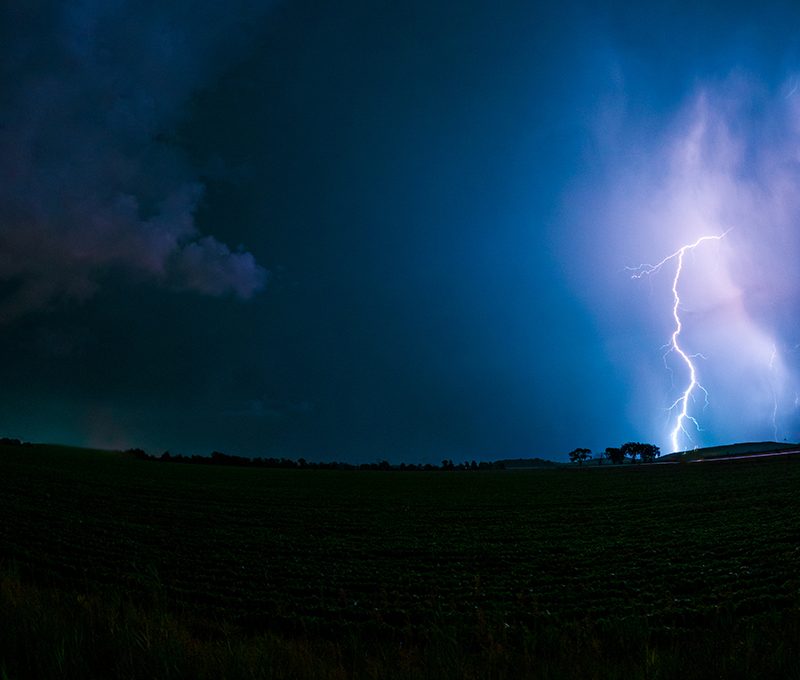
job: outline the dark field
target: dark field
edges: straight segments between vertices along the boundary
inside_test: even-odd
[[[191,466],[142,461],[119,454],[39,446],[0,448],[0,617],[0,677],[108,677],[109,672],[123,677],[476,677],[666,677],[800,677],[800,458],[685,465],[452,473],[347,472]]]

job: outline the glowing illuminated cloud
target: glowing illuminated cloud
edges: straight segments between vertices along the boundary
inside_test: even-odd
[[[563,260],[604,335],[606,353],[626,385],[625,402],[619,414],[618,436],[648,438],[666,449],[774,439],[800,441],[800,329],[796,313],[800,292],[800,269],[795,265],[800,248],[800,97],[794,73],[782,86],[740,73],[718,81],[701,83],[672,108],[656,117],[640,117],[638,108],[626,106],[625,90],[611,93],[599,107],[592,167],[567,195],[563,225]],[[619,266],[641,261],[642,253],[671,254],[660,263],[635,271],[651,285],[631,285],[629,277],[619,277]],[[665,359],[674,381],[671,385],[655,348],[672,337]],[[705,405],[697,380],[710,391],[709,405]],[[700,351],[708,360],[694,360],[693,353]],[[692,418],[701,422],[703,431],[697,430]]]

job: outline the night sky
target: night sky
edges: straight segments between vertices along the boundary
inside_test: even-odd
[[[189,454],[212,452],[324,460],[416,462],[534,456],[559,458],[577,446],[598,450],[630,440],[652,441],[668,451],[675,413],[668,410],[686,385],[687,371],[664,347],[671,335],[674,258],[653,274],[635,280],[627,267],[656,262],[703,235],[726,235],[686,253],[680,286],[682,338],[709,398],[697,390],[688,407],[699,423],[679,439],[683,448],[736,441],[800,439],[800,266],[800,4],[793,2],[402,2],[38,0],[0,3],[0,434],[29,440]]]

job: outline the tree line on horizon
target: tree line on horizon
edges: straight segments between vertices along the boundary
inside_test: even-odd
[[[628,442],[619,447],[607,447],[597,458],[598,464],[602,464],[604,460],[608,460],[613,464],[623,464],[626,458],[630,458],[631,463],[635,463],[637,458],[644,463],[650,463],[660,456],[660,448],[653,444],[637,442]],[[580,466],[586,461],[593,458],[592,451],[587,448],[576,448],[568,454],[571,462],[576,463]]]
[[[189,456],[178,454],[174,455],[167,451],[158,456],[149,454],[140,448],[130,448],[123,453],[141,460],[190,464],[291,469],[347,470],[400,471],[472,471],[503,470],[507,468],[507,462],[513,467],[518,467],[513,464],[527,461],[550,465],[558,465],[550,461],[539,459],[518,459],[500,460],[491,462],[474,460],[456,463],[451,459],[443,459],[439,465],[430,463],[420,464],[408,463],[392,464],[385,460],[377,462],[356,464],[339,461],[321,462],[313,462],[301,457],[296,460],[283,457],[253,458],[214,451],[208,456],[194,454]],[[653,462],[660,454],[660,448],[652,443],[628,442],[619,447],[608,447],[597,457],[598,464],[602,464],[604,460],[608,460],[613,464],[623,464],[628,457],[633,464],[638,459],[645,463]],[[568,454],[570,461],[581,466],[588,460],[594,459],[590,448],[576,448]],[[1,437],[0,445],[11,446],[31,446],[32,444],[16,438]]]
[[[174,455],[167,451],[158,456],[152,455],[139,448],[128,449],[125,453],[141,460],[187,464],[214,465],[287,469],[346,470],[397,471],[407,472],[424,471],[473,471],[502,470],[506,467],[503,461],[490,462],[473,460],[456,463],[451,459],[443,459],[440,465],[428,463],[423,464],[403,463],[396,465],[384,460],[378,462],[356,464],[338,461],[326,462],[313,462],[301,457],[296,460],[287,458],[264,458],[258,457],[252,458],[227,454],[217,451],[212,452],[210,456],[195,455],[185,456],[180,454]]]
[[[296,460],[287,458],[263,457],[248,457],[226,454],[215,450],[209,456],[193,454],[193,455],[172,454],[167,450],[159,456],[149,454],[141,448],[129,448],[122,453],[140,460],[186,464],[213,465],[291,469],[346,470],[399,471],[471,471],[502,470],[506,469],[506,461],[502,460],[492,462],[472,460],[456,463],[451,459],[443,459],[440,465],[430,463],[420,464],[408,463],[392,464],[385,460],[377,462],[356,464],[338,461],[322,462],[313,462],[301,457]],[[16,438],[0,437],[0,446],[19,446],[30,447],[35,445]],[[539,459],[530,459],[537,462],[550,463]]]
[[[474,460],[456,463],[451,459],[443,459],[439,465],[430,463],[420,464],[408,463],[392,464],[385,459],[378,462],[357,464],[338,461],[322,462],[313,462],[301,457],[296,460],[287,458],[257,457],[251,458],[214,451],[208,456],[194,454],[189,456],[178,454],[174,455],[167,451],[158,456],[149,454],[140,448],[130,448],[123,453],[141,460],[190,464],[291,469],[345,470],[402,471],[472,471],[505,470],[507,461],[511,467],[518,467],[513,463],[532,462],[550,465],[558,465],[554,462],[537,458],[500,460],[491,462]],[[627,458],[634,464],[638,459],[644,463],[650,463],[660,456],[660,448],[652,443],[628,442],[619,447],[608,447],[597,457],[598,464],[602,464],[604,460],[608,460],[613,464],[623,464]],[[590,448],[576,448],[568,454],[570,461],[581,466],[585,462],[594,458]],[[31,446],[32,444],[16,438],[1,437],[0,445],[11,446]]]

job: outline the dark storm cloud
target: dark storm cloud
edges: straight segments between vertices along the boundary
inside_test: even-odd
[[[196,172],[170,137],[192,94],[214,79],[244,45],[255,19],[264,13],[266,3],[161,2],[128,2],[124,0],[85,0],[81,2],[8,3],[0,12],[0,279],[0,318],[4,321],[62,298],[84,299],[92,295],[102,275],[119,270],[177,289],[189,289],[212,295],[231,293],[247,299],[265,284],[266,272],[249,252],[234,251],[211,235],[200,234],[194,217],[204,191]]]
[[[796,436],[800,413],[792,375],[800,376],[796,270],[800,128],[798,3],[563,1],[415,0],[397,3],[233,0],[22,0],[0,3],[0,325],[0,435],[76,444],[132,446],[190,454],[210,451],[311,459],[429,461],[560,455],[579,446],[599,450],[631,439],[661,443],[674,390],[660,350],[671,330],[670,272],[633,282],[624,267],[657,260],[699,235],[735,227],[721,244],[695,252],[685,278],[686,334],[721,348],[702,363],[703,381],[712,390],[701,443],[722,443],[755,422],[747,437]],[[726,315],[690,290],[717,295],[740,288],[743,310]],[[267,258],[275,275],[268,292],[243,305],[265,282]]]

